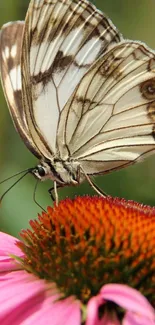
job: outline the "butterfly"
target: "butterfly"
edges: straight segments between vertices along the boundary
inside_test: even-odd
[[[24,23],[19,21],[6,24],[2,27],[0,37],[0,62],[1,78],[4,91],[15,127],[29,150],[39,159],[39,164],[30,171],[40,180],[51,179],[54,183],[55,195],[58,202],[57,186],[77,185],[87,179],[92,186],[91,175],[103,174],[135,163],[155,151],[155,53],[141,42],[124,40],[122,36],[110,20],[92,4],[86,0],[31,0]]]

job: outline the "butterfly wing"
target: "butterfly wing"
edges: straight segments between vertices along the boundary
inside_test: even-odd
[[[106,51],[109,47],[118,42],[122,38],[110,20],[106,17],[90,3],[86,0],[59,0],[45,1],[31,0],[26,19],[22,50],[22,83],[23,103],[29,129],[32,137],[37,146],[48,159],[56,152],[56,134],[60,113],[66,103],[77,85],[83,76],[95,60]]]
[[[22,104],[21,85],[21,73],[20,60],[22,39],[24,24],[25,23],[21,21],[13,22],[6,24],[2,27],[0,34],[0,66],[1,80],[3,88],[8,105],[11,116],[15,126],[20,135],[27,146],[38,158],[40,157],[39,153],[33,142],[29,133],[27,124],[24,113]]]
[[[103,56],[99,58],[85,75],[75,90],[61,114],[57,139],[57,145],[61,158],[65,157],[65,159],[71,158],[79,161],[81,167],[87,174],[104,173],[114,169],[118,169],[127,165],[135,162],[142,157],[151,154],[155,149],[155,53],[150,50],[142,43],[134,42],[121,42]]]

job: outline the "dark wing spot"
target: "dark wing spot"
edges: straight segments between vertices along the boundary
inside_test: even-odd
[[[90,110],[96,106],[97,104],[97,102],[87,98],[83,98],[81,95],[80,97],[76,97],[76,100],[79,105],[82,105],[82,109],[83,113],[85,113],[89,110]]]
[[[69,66],[72,61],[73,61],[73,57],[71,55],[69,56],[65,56],[64,57],[63,52],[59,51],[55,58],[54,62],[53,63],[50,68],[43,72],[41,72],[38,74],[34,76],[32,76],[31,80],[34,85],[39,83],[42,82],[44,87],[46,85],[52,78],[54,73],[58,72],[58,73],[62,71],[68,66]]]
[[[114,79],[118,80],[120,76],[121,78],[122,72],[119,66],[119,65],[121,62],[122,61],[121,58],[114,57],[112,52],[112,54],[103,62],[103,63],[100,67],[99,71],[98,72],[102,75],[100,76],[107,77],[111,75]]]
[[[71,55],[65,56],[62,51],[58,51],[58,52],[55,58],[52,67],[53,65],[53,73],[55,72],[59,72],[63,71],[66,67],[70,65],[70,64],[73,60],[73,56]]]
[[[151,121],[155,122],[155,101],[153,102],[152,102],[148,105],[147,109],[148,111],[148,115],[151,120]]]
[[[148,70],[150,71],[154,71],[155,69],[155,58],[151,58],[148,63]]]
[[[145,99],[154,100],[155,98],[155,78],[153,78],[144,82],[140,85],[140,90],[142,94]]]
[[[151,134],[153,137],[155,141],[155,101],[151,102],[147,107],[147,113],[149,118],[153,124],[152,128],[152,132]]]
[[[63,51],[58,51],[58,52],[50,68],[43,72],[41,72],[31,78],[32,84],[36,84],[40,82],[42,82],[44,87],[52,78],[54,73],[59,73],[63,71],[72,64],[80,69],[81,68],[87,68],[90,66],[86,64],[78,64],[72,55],[65,55],[64,56]]]
[[[152,135],[155,141],[155,125],[153,125],[152,131]]]

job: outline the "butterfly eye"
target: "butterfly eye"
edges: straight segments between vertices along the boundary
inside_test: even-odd
[[[39,166],[37,168],[38,173],[40,177],[44,177],[46,174],[46,172],[44,168],[45,167]]]

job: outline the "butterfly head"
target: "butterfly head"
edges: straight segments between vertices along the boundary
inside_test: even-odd
[[[31,172],[35,177],[36,178],[40,180],[41,181],[45,181],[43,180],[50,179],[50,177],[53,181],[53,176],[51,172],[50,166],[46,163],[45,162],[38,164],[36,167],[31,170]]]
[[[31,173],[38,179],[41,181],[47,180],[48,179],[56,182],[63,185],[70,184],[75,185],[79,184],[82,180],[81,178],[82,176],[79,169],[79,163],[71,161],[62,161],[61,159],[55,158],[57,159],[49,160],[42,160],[36,167],[31,169]]]
[[[45,168],[40,165],[39,165],[34,169],[32,171],[33,175],[37,178],[41,180],[42,180],[43,176],[44,178],[46,174],[46,172]]]

